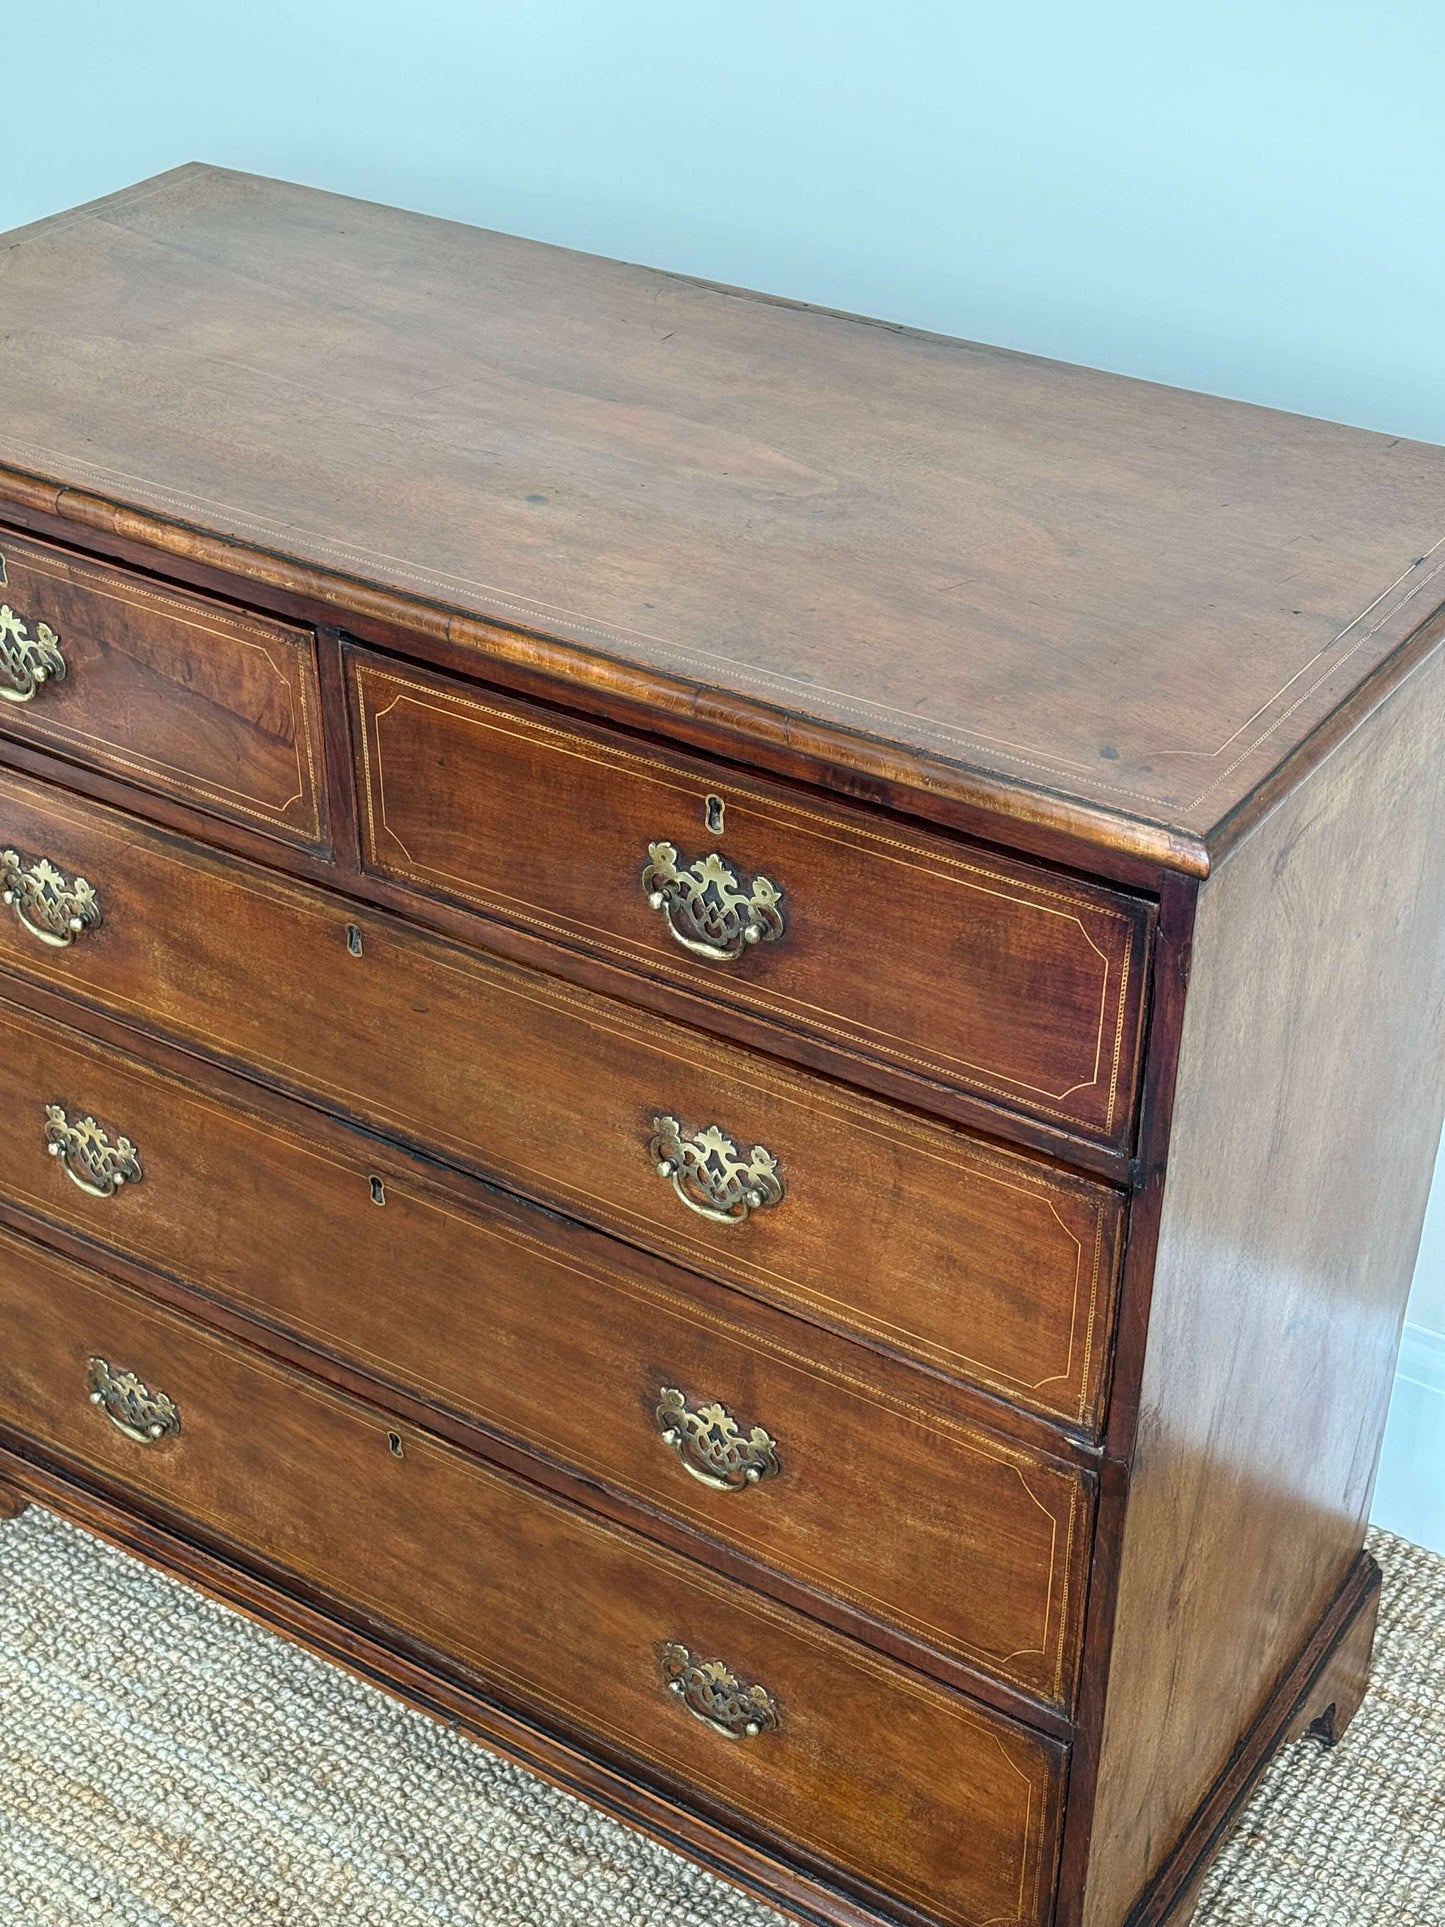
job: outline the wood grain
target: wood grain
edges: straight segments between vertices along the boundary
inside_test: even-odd
[[[16,497],[49,487],[51,504],[192,551],[207,540],[230,550],[235,571],[314,585],[344,614],[378,595],[490,657],[525,656],[580,692],[640,676],[679,714],[694,701],[748,709],[752,735],[821,731],[842,763],[887,751],[893,769],[988,796],[1002,815],[1051,819],[1183,861],[1178,839],[1207,835],[1445,600],[1440,450],[817,311],[218,170],[190,167],[7,239],[0,362],[0,451]]]
[[[39,947],[11,916],[0,917],[0,965],[416,1144],[729,1283],[1081,1425],[1098,1414],[1122,1217],[1118,1194],[614,1003],[463,950],[352,904],[179,841],[134,820],[0,776],[0,834],[94,884],[106,908],[102,926],[65,951]],[[761,1144],[779,1159],[785,1197],[740,1225],[711,1225],[682,1204],[648,1152],[658,1115],[671,1113],[691,1132],[718,1125],[745,1151]]]
[[[0,530],[0,594],[27,623],[32,637],[42,622],[58,635],[67,670],[26,704],[0,703],[0,730],[192,807],[324,854],[328,843],[319,692],[313,637],[304,632]]]
[[[710,975],[695,982],[640,974],[608,950],[564,946],[539,930],[494,919],[481,924],[474,910],[357,868],[344,701],[337,689],[339,708],[327,707],[328,762],[337,755],[332,784],[333,853],[326,858],[292,846],[285,859],[285,872],[379,906],[472,946],[483,936],[488,952],[649,1010],[885,1098],[891,1102],[990,1136],[1004,1133],[1010,1142],[1120,1186],[1131,1183],[1137,1155],[1133,1145],[1111,1144],[1045,1117],[1005,1108],[996,1100],[850,1048],[830,1034],[782,1027],[762,1010],[712,997]],[[270,868],[275,862],[275,839],[133,787],[0,734],[0,767],[108,804],[197,841],[226,848]],[[826,806],[832,800],[805,790],[793,796]]]
[[[1138,1169],[1129,1207],[1129,1225],[1113,1344],[1113,1367],[1103,1459],[1099,1468],[1099,1496],[1084,1645],[1054,1927],[1079,1927],[1084,1898],[1109,1683],[1127,1500],[1160,1221],[1166,1184],[1180,1041],[1188,987],[1197,883],[1194,878],[1171,874],[1161,893],[1154,942],[1145,1081],[1141,1104]]]
[[[884,1906],[864,1884],[796,1846],[786,1851],[755,1839],[696,1799],[685,1804],[567,1735],[513,1712],[489,1693],[486,1683],[459,1663],[393,1633],[384,1637],[339,1602],[314,1594],[300,1582],[285,1584],[260,1553],[247,1553],[244,1565],[218,1538],[193,1525],[147,1515],[115,1484],[68,1467],[63,1474],[40,1462],[23,1442],[0,1431],[0,1471],[16,1490],[131,1554],[207,1593],[280,1637],[285,1637],[526,1768],[760,1897],[808,1927],[877,1927],[881,1919],[907,1927],[935,1927],[927,1913],[893,1897]]]
[[[1084,1922],[1090,1927],[1118,1927],[1348,1572],[1362,1542],[1440,1120],[1445,960],[1439,936],[1445,901],[1445,651],[1439,651],[1262,824],[1200,892],[1125,1541]]]
[[[1132,1134],[1151,914],[1145,903],[835,808],[825,812],[788,795],[589,730],[363,655],[350,663],[366,866],[430,894],[624,960],[641,975],[664,977],[854,1048],[1120,1145]],[[651,846],[666,839],[683,868],[718,852],[744,889],[763,876],[781,891],[782,934],[729,965],[704,960],[679,947],[641,883]]]
[[[1202,841],[1136,819],[1114,819],[1100,806],[1067,805],[1042,793],[1018,793],[1005,809],[997,780],[957,769],[935,771],[926,758],[901,765],[885,743],[852,739],[849,762],[838,762],[826,731],[730,697],[612,668],[608,681],[579,695],[572,683],[548,672],[544,657],[514,632],[496,629],[497,646],[479,666],[476,646],[449,637],[449,624],[421,605],[352,585],[343,633],[353,642],[578,716],[612,723],[653,745],[661,735],[704,755],[808,787],[818,794],[888,811],[899,817],[993,843],[1004,824],[1010,849],[1132,889],[1157,892],[1162,874],[1203,874],[1209,865]],[[300,626],[337,633],[338,607],[311,574],[273,557],[252,558],[213,537],[105,503],[80,491],[38,484],[0,466],[0,524],[93,558],[164,575],[171,582],[230,598]],[[1382,677],[1396,679],[1420,645],[1417,636],[1358,688],[1351,700],[1373,707]]]
[[[650,1776],[735,1812],[739,1826],[793,1839],[957,1927],[1001,1921],[1043,1922],[1049,1902],[1061,1756],[1055,1747],[789,1613],[483,1466],[418,1430],[404,1427],[2,1233],[0,1281],[8,1338],[0,1373],[0,1417],[8,1431],[130,1488],[138,1497],[246,1545],[264,1544],[268,1558],[375,1618],[450,1653],[491,1681],[505,1703],[535,1708]],[[659,1656],[671,1640],[766,1687],[778,1706],[778,1730],[734,1743],[692,1720],[666,1689]],[[176,1400],[181,1432],[152,1448],[125,1439],[85,1397],[87,1358],[97,1354]]]
[[[1346,1722],[1364,1689],[1376,1590],[1360,1546],[1440,1107],[1445,1015],[1445,452],[668,277],[217,170],[192,166],[10,237],[0,253],[0,539],[11,605],[62,630],[76,673],[0,716],[0,842],[96,886],[105,917],[69,948],[43,948],[0,911],[0,1293],[13,1301],[0,1382],[4,1475],[503,1743],[818,1923],[1184,1927],[1210,1858],[1271,1751],[1315,1721]],[[649,842],[780,885],[787,933],[725,969],[674,947],[641,886]],[[664,1623],[781,1685],[782,1746],[716,1754],[649,1675]],[[173,1451],[137,1452],[63,1397],[89,1326],[155,1371],[175,1361],[196,1419]],[[690,1212],[651,1147],[662,1116],[777,1164],[782,1196],[725,1225]],[[782,1470],[745,1493],[705,1493],[658,1433],[663,1386],[770,1432]],[[37,1142],[37,1103],[88,1111],[141,1143],[147,1175],[118,1200],[84,1200]]]
[[[629,1265],[626,1248],[561,1232],[550,1215],[501,1209],[476,1185],[459,1199],[392,1175],[368,1138],[346,1129],[321,1136],[314,1113],[272,1099],[262,1111],[241,1087],[215,1097],[0,1000],[0,1162],[8,1201],[91,1242],[101,1262],[116,1252],[236,1307],[440,1408],[472,1420],[685,1523],[1058,1706],[1071,1698],[1090,1539],[1092,1482],[1086,1475],[990,1437],[912,1378],[847,1345],[803,1344],[788,1320],[702,1299],[686,1274]],[[659,1400],[670,1385],[698,1404],[719,1398],[747,1431],[761,1423],[776,1439],[782,1469],[752,1492],[707,1491],[660,1438]],[[123,1131],[139,1149],[145,1176],[112,1200],[88,1197],[44,1150],[44,1105],[55,1100]],[[886,1519],[876,1516],[879,1488],[892,1494]]]
[[[1240,1820],[1265,1771],[1281,1749],[1311,1732],[1329,1746],[1341,1737],[1360,1704],[1367,1684],[1371,1649],[1379,1617],[1381,1582],[1379,1569],[1368,1554],[1360,1554],[1342,1588],[1253,1726],[1249,1729],[1157,1876],[1129,1916],[1128,1927],[1185,1927],[1193,1919],[1204,1881],[1232,1826]]]

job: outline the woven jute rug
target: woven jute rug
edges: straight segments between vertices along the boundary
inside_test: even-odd
[[[0,1529],[0,1921],[34,1927],[544,1927],[778,1927],[781,1917],[482,1748],[35,1508]],[[1276,1763],[1209,1883],[1198,1927],[1445,1927],[1445,1561],[1378,1534],[1372,1539],[1387,1579],[1375,1687],[1348,1735],[1331,1754],[1304,1739]]]

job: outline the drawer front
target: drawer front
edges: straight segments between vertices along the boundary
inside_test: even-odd
[[[447,1447],[6,1235],[0,1238],[0,1296],[7,1338],[0,1360],[0,1419],[20,1433],[169,1508],[475,1670],[506,1700],[541,1710],[570,1729],[946,1920],[964,1924],[1044,1920],[1054,1856],[1060,1753],[1038,1737],[701,1568],[545,1497]],[[717,1663],[733,1677],[705,1680],[699,1669]],[[702,1723],[708,1709],[730,1730]]]
[[[0,731],[166,797],[317,851],[327,845],[319,695],[313,638],[307,633],[129,573],[0,531]]]
[[[0,1189],[21,1207],[215,1296],[367,1371],[546,1454],[976,1666],[1061,1705],[1073,1686],[1091,1522],[1091,1485],[1083,1474],[1005,1445],[961,1423],[911,1374],[816,1333],[754,1310],[745,1322],[607,1241],[559,1232],[543,1215],[460,1202],[389,1167],[381,1178],[373,1146],[341,1125],[319,1137],[314,1116],[285,1105],[282,1120],[202,1091],[0,1001]],[[57,1105],[73,1131],[96,1119],[112,1146],[129,1141],[142,1177],[97,1198],[94,1136],[75,1146],[52,1118]]]
[[[1134,900],[899,828],[872,830],[859,815],[826,813],[679,758],[640,753],[617,739],[547,723],[530,711],[358,653],[349,658],[366,863],[377,873],[431,894],[546,933],[826,1042],[972,1092],[1113,1144],[1132,1132],[1150,912]]]
[[[13,913],[0,915],[0,963],[273,1080],[710,1274],[1076,1424],[1093,1424],[1100,1408],[1120,1232],[1120,1199],[1106,1188],[982,1146],[965,1135],[529,970],[488,960],[376,913],[15,777],[0,776],[0,842],[44,857],[69,879],[84,878],[100,902],[99,922],[63,948],[37,941]]]

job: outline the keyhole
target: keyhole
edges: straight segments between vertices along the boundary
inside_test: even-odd
[[[705,802],[705,821],[707,829],[712,833],[719,834],[723,832],[725,805],[723,799],[715,795],[708,795]]]
[[[358,926],[349,923],[346,927],[346,938],[348,951],[354,957],[359,958],[363,956],[363,944],[362,933]]]
[[[371,1200],[376,1206],[384,1206],[386,1202],[385,1188],[382,1180],[376,1176],[371,1176],[369,1181]]]
[[[400,1435],[391,1430],[387,1435],[388,1448],[392,1456],[397,1459],[401,1459],[405,1457],[403,1441]]]

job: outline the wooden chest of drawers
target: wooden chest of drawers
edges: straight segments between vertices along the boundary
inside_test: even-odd
[[[0,1466],[6,1492],[66,1512],[438,1712],[813,1923],[985,1927],[1182,1927],[1211,1856],[1272,1752],[1307,1728],[1336,1739],[1365,1689],[1378,1579],[1360,1547],[1438,1125],[1445,988],[1445,452],[924,337],[199,167],[8,237],[0,278]]]

